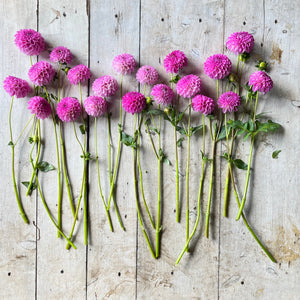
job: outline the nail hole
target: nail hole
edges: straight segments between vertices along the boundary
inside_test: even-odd
[[[118,16],[119,15],[115,14],[115,18],[118,18]]]
[[[276,25],[278,22],[276,18],[274,22]]]
[[[199,20],[199,23],[203,22],[202,21],[201,17]]]
[[[287,30],[282,30],[282,33],[287,33]]]
[[[99,64],[99,61],[96,62]]]
[[[124,218],[126,219],[127,218],[127,214],[125,214]]]
[[[243,25],[246,25],[246,22],[244,20]]]
[[[241,285],[244,285],[244,281],[241,281]]]
[[[63,16],[66,17],[66,13],[64,12],[63,11]]]
[[[261,43],[261,47],[263,47],[263,43]]]
[[[118,276],[120,277],[121,276],[121,272],[118,272]]]
[[[8,272],[8,276],[11,276],[11,272]]]
[[[171,271],[171,275],[175,274],[173,273],[175,272]]]
[[[164,22],[164,18],[161,18],[161,21]]]
[[[64,270],[61,270],[60,273],[63,274],[64,272]]]
[[[174,213],[176,213],[176,209],[174,209]]]

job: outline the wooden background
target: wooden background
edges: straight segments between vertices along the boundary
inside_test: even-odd
[[[131,150],[123,148],[119,177],[117,197],[126,232],[121,231],[112,212],[116,232],[110,233],[95,179],[95,163],[89,163],[89,196],[90,238],[88,247],[84,247],[82,225],[75,240],[79,250],[65,250],[65,242],[56,238],[56,231],[47,216],[37,194],[21,199],[31,222],[27,227],[19,216],[11,182],[8,122],[9,96],[1,89],[0,159],[1,163],[0,234],[0,299],[300,299],[300,218],[299,203],[300,185],[299,166],[300,148],[299,144],[300,128],[299,69],[300,65],[299,40],[299,2],[295,0],[212,1],[130,0],[66,0],[2,1],[0,5],[1,44],[1,80],[10,75],[26,78],[30,59],[18,51],[13,42],[16,31],[23,28],[37,29],[45,38],[49,49],[62,45],[70,48],[75,57],[74,65],[80,63],[90,65],[94,79],[108,73],[121,80],[112,70],[111,63],[114,56],[123,52],[131,53],[141,65],[150,64],[159,70],[162,80],[168,80],[162,65],[163,58],[173,50],[180,49],[186,53],[190,64],[185,73],[194,72],[202,77],[207,94],[215,97],[215,83],[203,74],[203,63],[210,54],[227,53],[235,66],[237,57],[227,51],[224,45],[227,38],[232,32],[246,30],[254,35],[255,45],[252,62],[244,69],[247,76],[253,72],[255,59],[262,57],[270,63],[271,75],[274,81],[274,88],[261,102],[259,110],[268,112],[272,118],[283,126],[283,130],[263,138],[255,152],[246,213],[257,234],[266,244],[277,259],[277,264],[271,262],[257,245],[243,224],[234,220],[237,208],[233,198],[230,204],[229,218],[222,218],[222,193],[226,164],[220,159],[222,144],[218,146],[212,214],[211,239],[203,238],[203,217],[193,245],[193,253],[185,256],[176,268],[174,263],[183,246],[185,235],[184,219],[179,225],[175,221],[175,166],[164,166],[162,257],[158,260],[152,259],[140,230],[136,215],[132,175]],[[65,131],[68,164],[74,195],[78,197],[81,175],[80,150],[73,137],[71,125]],[[156,165],[150,148],[146,147],[142,153],[146,190],[153,214],[156,207]],[[196,206],[200,161],[201,139],[192,141],[191,174],[191,207]],[[18,182],[27,180],[31,173],[28,161],[29,144],[25,140],[17,146],[16,163]],[[56,216],[56,171],[40,177],[48,204]],[[43,159],[55,164],[54,140],[50,119],[43,123],[44,144]],[[16,134],[30,118],[25,99],[15,100],[13,129]],[[107,139],[105,121],[100,121],[98,130],[100,158],[105,163]],[[165,125],[163,145],[173,161],[173,145],[168,138],[173,129]],[[68,233],[72,220],[66,200],[63,209],[63,225]],[[139,89],[132,74],[125,78],[125,91]],[[238,146],[238,153],[246,161],[249,146],[248,142]],[[113,147],[117,144],[117,113],[113,118]],[[185,177],[185,145],[180,155],[183,184]],[[89,148],[94,149],[94,123],[90,122]],[[128,115],[125,121],[128,131],[133,126],[133,118]],[[272,159],[272,151],[281,149],[278,160]],[[68,89],[69,95],[79,96],[77,88]],[[196,210],[191,210],[191,224],[195,221]],[[204,216],[207,190],[205,190],[203,208]],[[88,95],[89,87],[84,85],[84,94]],[[238,179],[243,185],[244,172]],[[114,113],[118,108],[118,96],[116,102]],[[41,57],[49,55],[46,50]]]

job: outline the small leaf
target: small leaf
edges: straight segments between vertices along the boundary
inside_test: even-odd
[[[177,74],[168,82],[177,84],[177,82],[182,78]]]
[[[172,165],[170,161],[167,157],[163,157],[162,161],[164,162],[162,163],[165,163],[169,165]]]
[[[281,151],[282,150],[275,150],[272,154],[272,158],[275,159],[277,159],[279,154]]]
[[[158,135],[159,133],[159,131],[155,128],[151,126],[149,126],[149,129],[157,133]]]
[[[14,146],[13,142],[11,140],[8,144],[8,146]]]
[[[226,152],[224,153],[223,153],[222,157],[228,161],[229,160],[228,155],[228,153]]]
[[[184,137],[181,137],[181,138],[177,140],[177,147],[182,147],[182,143],[184,139]]]
[[[202,126],[204,125],[200,125],[195,127],[190,127],[191,134],[195,134],[204,127]]]
[[[132,136],[128,135],[123,131],[121,133],[121,142],[127,146],[134,148],[136,148],[136,142],[134,138]]]
[[[34,182],[32,182],[31,187],[29,193],[30,196],[32,192],[32,191],[36,189],[37,187],[36,183]],[[30,182],[28,181],[23,181],[25,182],[20,182],[28,189]]]
[[[86,133],[86,128],[84,124],[81,124],[79,127],[80,130],[83,135]]]
[[[170,161],[164,153],[162,149],[160,147],[159,152],[159,157],[161,158],[162,162],[167,164],[170,165],[171,165],[171,162]]]
[[[43,172],[48,172],[53,170],[56,168],[53,165],[45,161],[42,161],[38,163],[36,167],[38,167],[36,168]]]
[[[57,102],[58,102],[58,97],[51,93],[50,96],[51,98]]]
[[[144,123],[146,126],[150,125],[151,123],[151,119],[149,118],[145,120]]]
[[[185,129],[183,127],[177,126],[176,127],[176,132],[177,130],[180,134],[185,135],[186,133]]]
[[[28,141],[31,145],[34,141],[33,137],[29,137],[28,140]]]
[[[225,126],[222,126],[220,131],[219,134],[217,141],[219,141],[225,138],[226,138],[226,131]]]
[[[234,159],[232,160],[234,165],[238,168],[243,170],[247,170],[248,166],[247,164],[240,159]]]

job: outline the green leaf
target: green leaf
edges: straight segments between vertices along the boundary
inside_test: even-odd
[[[149,118],[145,120],[144,123],[146,126],[150,125],[151,123],[151,119]]]
[[[198,125],[200,126],[190,127],[191,134],[195,134],[199,131],[203,129],[203,125]]]
[[[131,136],[127,134],[123,131],[121,133],[121,142],[127,146],[134,148],[136,148],[136,143],[135,139]]]
[[[177,84],[177,82],[182,78],[177,74],[168,82]]]
[[[177,140],[177,147],[182,147],[182,143],[184,139],[184,137],[181,137],[181,138]]]
[[[177,119],[177,123],[181,121],[184,115],[184,111],[179,114]]]
[[[219,131],[219,135],[217,141],[219,141],[225,138],[226,138],[226,130],[224,124],[221,128],[220,133]]]
[[[185,135],[186,135],[186,132],[184,128],[179,126],[176,126],[176,132],[177,130],[180,134]]]
[[[53,170],[56,168],[53,165],[45,161],[42,161],[38,163],[36,167],[38,167],[36,168],[43,172],[48,172]]]
[[[256,123],[256,130],[255,134],[259,133],[260,132],[265,132],[274,131],[281,127],[281,125],[277,123],[271,121],[271,120],[267,120],[269,121],[262,123],[258,121],[254,122]]]
[[[240,159],[233,159],[232,161],[234,165],[238,168],[243,170],[247,170],[248,166],[247,164]]]
[[[8,146],[14,146],[13,142],[11,140],[8,144]]]
[[[51,93],[50,96],[51,98],[57,102],[58,102],[58,97]]]
[[[165,115],[165,112],[163,110],[157,109],[153,109],[151,110],[150,110],[146,113],[148,114],[157,115],[161,115],[161,116]]]
[[[170,161],[167,157],[163,157],[162,161],[164,162],[162,163],[165,163],[169,165],[172,165]]]
[[[158,135],[159,133],[159,131],[155,128],[151,126],[149,126],[149,129],[157,133]]]
[[[83,135],[86,133],[86,129],[85,124],[81,124],[79,127],[80,130]]]
[[[205,162],[211,162],[214,160],[207,158],[209,157],[205,156],[205,154],[201,151],[202,160]]]
[[[222,157],[228,161],[229,161],[228,153],[226,152],[224,152],[222,156]]]
[[[275,159],[277,159],[279,154],[281,151],[282,150],[275,150],[272,154],[272,158]]]
[[[29,193],[30,196],[32,192],[32,191],[36,189],[37,187],[36,183],[34,182],[32,182],[31,187]],[[25,182],[20,182],[28,189],[30,182],[28,181],[23,181]]]
[[[162,162],[167,164],[170,165],[171,165],[171,162],[170,161],[164,153],[162,149],[160,147],[159,152],[159,157],[161,158]]]
[[[82,154],[80,157],[85,159],[86,160],[96,160],[96,158],[95,157],[90,154],[92,153],[86,152],[84,156]]]

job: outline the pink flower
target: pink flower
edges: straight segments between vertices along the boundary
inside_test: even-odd
[[[116,92],[118,88],[118,83],[116,79],[114,77],[110,76],[102,76],[94,81],[92,88],[96,96],[105,97],[113,96]]]
[[[167,55],[163,62],[164,67],[167,73],[170,73],[175,74],[185,66],[187,65],[187,58],[183,52],[179,50],[176,50]]]
[[[104,98],[95,96],[89,96],[84,102],[84,107],[87,114],[94,117],[98,117],[101,116],[107,112],[107,103]]]
[[[194,111],[198,111],[205,115],[205,116],[210,114],[214,111],[215,107],[215,103],[213,99],[203,95],[196,95],[192,100],[192,107]]]
[[[159,76],[158,71],[153,67],[148,65],[144,65],[146,66],[143,66],[137,71],[136,78],[141,84],[154,85],[158,80]]]
[[[31,82],[37,86],[41,86],[49,84],[53,79],[55,75],[55,71],[51,64],[46,61],[40,61],[36,63],[29,69],[28,75]]]
[[[174,97],[174,93],[172,89],[168,86],[164,84],[158,84],[154,86],[151,92],[151,96],[152,95],[154,100],[159,104],[165,105],[169,105],[171,104]]]
[[[181,96],[185,98],[191,98],[201,91],[201,81],[199,77],[195,75],[191,74],[183,77],[179,80],[176,87],[177,93]]]
[[[42,97],[38,96],[34,96],[36,97],[32,97],[28,102],[28,109],[31,110],[31,113],[37,115],[35,116],[39,119],[44,119],[50,116],[51,114],[51,107],[47,100]]]
[[[117,55],[113,60],[112,65],[114,70],[118,73],[125,75],[129,74],[133,72],[136,66],[136,62],[133,56],[129,54],[125,53],[123,54]]]
[[[30,93],[31,89],[29,85],[25,80],[13,76],[10,76],[6,77],[3,83],[3,87],[6,92],[12,97],[12,96],[16,96],[18,98],[23,98],[27,96]]]
[[[138,92],[129,92],[125,94],[122,99],[122,105],[126,112],[133,114],[138,113],[140,113],[146,106],[146,99],[144,95]]]
[[[204,71],[206,75],[213,79],[222,79],[229,75],[231,70],[232,65],[230,60],[226,55],[220,54],[216,54],[207,58],[207,59],[204,64]]]
[[[50,54],[50,60],[53,62],[67,63],[67,64],[71,63],[73,57],[71,52],[68,48],[61,46],[60,46],[53,49]]]
[[[67,77],[71,84],[76,85],[80,82],[82,83],[83,82],[89,79],[91,75],[90,71],[88,67],[82,64],[80,64],[70,69],[67,74]]]
[[[252,90],[255,92],[258,91],[264,94],[271,90],[273,86],[273,82],[272,80],[265,72],[261,71],[256,71],[250,75],[249,81],[249,85],[252,86]]]
[[[20,49],[20,51],[30,56],[35,55],[39,55],[45,48],[45,42],[43,38],[40,33],[32,29],[23,29],[18,31],[15,35],[15,42],[16,46]]]
[[[66,97],[61,99],[57,106],[57,114],[60,119],[64,122],[72,122],[79,118],[79,117],[81,113],[81,106],[79,102],[76,98],[68,97]]]
[[[230,113],[237,110],[241,103],[241,99],[240,99],[239,95],[233,92],[224,92],[219,98],[217,103],[220,108],[222,109],[223,113],[227,113],[228,112]]]
[[[254,46],[254,39],[252,35],[250,33],[246,32],[235,32],[228,37],[226,44],[227,48],[232,52],[236,54],[241,54],[245,52],[250,53]]]

